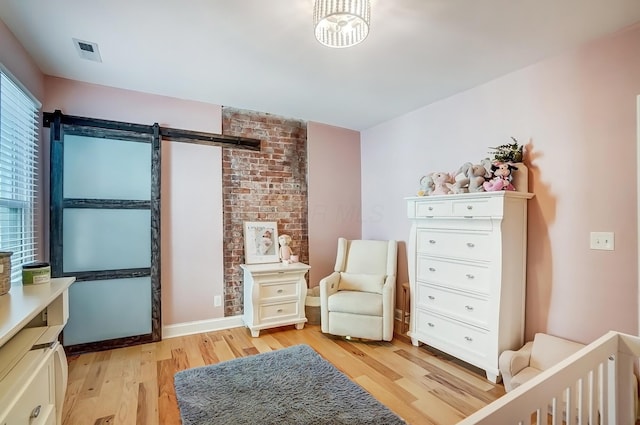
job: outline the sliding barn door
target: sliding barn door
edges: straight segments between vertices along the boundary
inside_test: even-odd
[[[70,316],[63,334],[63,342],[68,351],[78,352],[160,340],[159,242],[159,138],[157,127],[145,126],[135,131],[123,124],[123,129],[105,128],[83,125],[65,124],[58,119],[51,126],[51,261],[53,276],[76,276],[76,281],[69,292]]]

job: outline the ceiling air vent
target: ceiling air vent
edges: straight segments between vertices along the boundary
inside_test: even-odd
[[[98,47],[96,43],[81,40],[73,38],[74,44],[78,53],[81,58],[90,60],[98,62],[102,62]]]

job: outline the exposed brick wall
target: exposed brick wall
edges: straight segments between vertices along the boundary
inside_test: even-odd
[[[308,209],[307,186],[307,122],[262,113],[224,107],[223,112],[222,130],[224,135],[261,139],[261,150],[257,152],[237,149],[223,149],[223,184],[224,240],[225,316],[233,316],[243,313],[243,294],[242,271],[239,265],[244,263],[243,221],[277,221],[279,234],[288,234],[293,238],[292,247],[294,254],[298,254],[301,262],[308,262]]]

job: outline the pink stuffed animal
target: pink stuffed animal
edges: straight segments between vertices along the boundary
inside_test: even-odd
[[[513,177],[511,172],[518,169],[509,163],[503,163],[499,162],[492,165],[492,170],[494,177],[489,181],[483,183],[483,188],[487,191],[491,191],[510,190],[515,191],[515,188],[511,182]]]
[[[436,172],[431,174],[434,184],[434,190],[430,193],[433,195],[444,195],[452,193],[450,189],[447,185],[447,183],[452,183],[451,179],[449,174],[445,172]]]

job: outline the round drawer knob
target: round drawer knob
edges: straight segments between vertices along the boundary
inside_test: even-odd
[[[467,311],[473,311],[474,309],[474,307],[469,305],[466,305],[465,308]]]
[[[469,279],[474,279],[474,275],[472,274],[466,274],[466,277]]]
[[[473,206],[471,205],[467,205],[467,210],[472,210],[473,208]]]
[[[429,211],[432,211],[433,209],[432,205],[431,207],[430,205],[428,208]]]
[[[283,311],[283,309],[277,309],[277,313],[282,313]]]
[[[471,248],[475,247],[475,244],[470,242],[469,241],[466,245]]]
[[[469,342],[472,342],[473,340],[473,338],[468,336],[465,336],[465,340]]]
[[[432,244],[436,244],[436,241],[432,239],[428,241],[430,242],[428,243]]]
[[[435,300],[435,297],[433,295],[429,295],[428,298],[431,300]]]
[[[434,272],[437,270],[435,268],[431,267],[429,269],[430,272]]]
[[[281,294],[279,293],[283,293],[283,289],[279,289],[278,288],[277,293]]]
[[[431,323],[433,322],[429,322],[427,323],[429,327],[435,327],[435,324]]]

